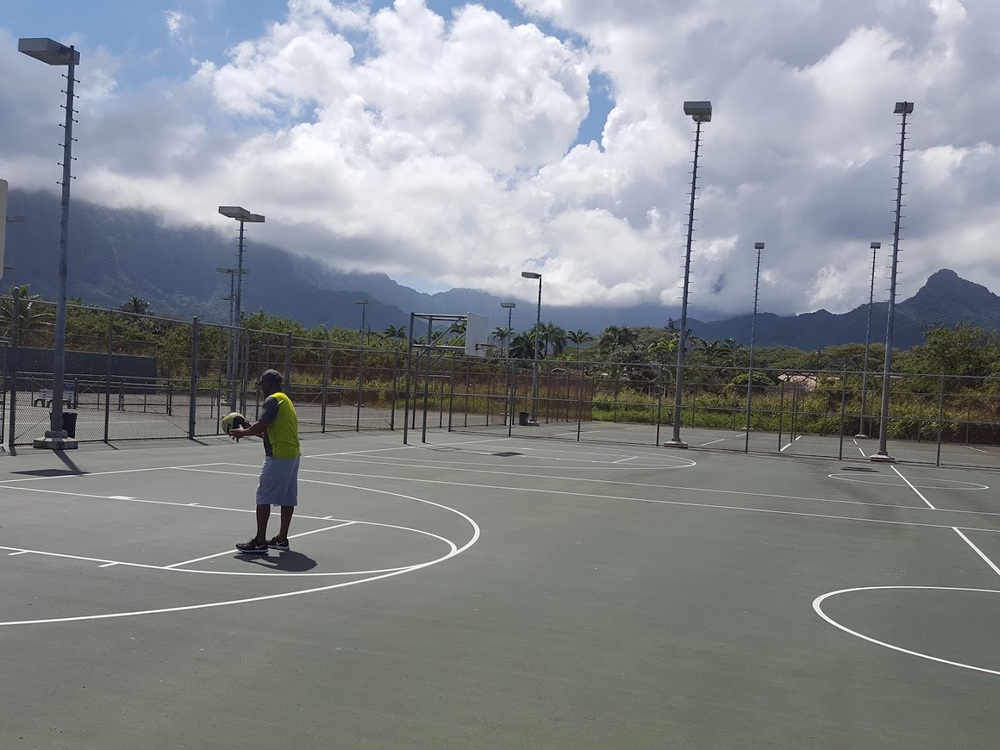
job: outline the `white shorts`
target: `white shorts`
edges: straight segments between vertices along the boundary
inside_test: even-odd
[[[260,474],[256,497],[256,503],[260,505],[297,506],[297,480],[300,458],[277,458],[266,456]]]

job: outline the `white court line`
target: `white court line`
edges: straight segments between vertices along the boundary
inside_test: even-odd
[[[852,505],[866,507],[923,510],[920,506],[902,506],[886,503],[872,503],[853,500],[841,500],[810,496],[791,496],[757,492],[636,482],[544,474],[525,475],[532,480],[545,479],[561,481],[662,490],[675,490],[696,493],[704,493],[785,500],[796,500],[843,505]],[[495,485],[412,478],[387,475],[313,469],[307,469],[302,472],[393,481],[428,482],[475,488],[496,489]],[[449,472],[508,476],[510,472],[452,467],[440,467]],[[1000,513],[992,512],[942,508],[940,512],[980,516],[998,516]],[[520,489],[505,484],[504,490]],[[545,491],[532,488],[531,491]],[[382,466],[381,462],[372,465]]]
[[[952,529],[954,525],[862,518],[775,509],[764,509],[741,506],[643,498],[530,487],[517,488],[517,492],[547,494],[603,500],[625,501],[649,504],[781,515],[908,527],[925,528]],[[612,484],[661,489],[671,489],[684,491],[790,500],[798,500],[855,505],[867,507],[885,507],[903,510],[924,510],[923,508],[795,496],[787,496],[741,491],[618,482],[608,482]],[[314,472],[356,477],[364,479],[380,479],[480,489],[491,489],[510,493],[510,485],[495,485],[406,477],[379,476],[344,472]],[[981,513],[973,511],[954,511],[942,509],[936,513],[967,513],[977,515],[997,515],[992,513]],[[967,530],[1000,534],[1000,530],[975,527],[961,527]],[[573,477],[545,477],[556,479],[597,482],[602,480],[584,480]],[[357,489],[368,489],[360,485]]]
[[[637,460],[638,456],[628,456],[630,457],[620,459],[615,461],[612,461],[611,464],[619,464],[631,461]]]
[[[721,438],[715,440],[700,444],[700,447],[704,447],[718,443],[727,441],[730,438]]]
[[[164,566],[165,570],[173,569],[184,566],[227,555],[232,555],[232,549],[229,548],[225,551],[193,559]],[[321,532],[328,531],[356,524],[356,521],[349,521],[334,526],[326,527],[305,532],[290,536],[289,539],[294,539]]]
[[[813,601],[813,610],[827,623],[848,634],[873,644],[908,655],[943,664],[993,675],[1000,675],[1000,671],[949,660],[907,649],[879,640],[850,629],[829,617],[823,610],[822,606],[825,600],[834,596],[860,592],[886,590],[914,590],[953,591],[971,593],[999,594],[997,590],[962,588],[955,588],[928,586],[875,586],[840,590],[821,595]]]
[[[895,466],[890,466],[893,470],[928,507],[933,510],[938,510],[927,499],[902,473],[898,471]]]
[[[288,592],[238,599],[172,607],[88,615],[0,622],[0,627],[22,625],[35,625],[103,620],[161,614],[168,614],[268,601],[329,591],[385,579],[430,567],[460,554],[474,545],[481,536],[481,529],[472,517],[453,508],[427,500],[394,493],[386,493],[409,499],[453,513],[469,523],[473,530],[473,536],[460,548],[445,539],[451,548],[447,554],[437,559],[355,580]],[[175,572],[188,572],[180,569]]]
[[[165,466],[97,472],[77,473],[70,472],[53,476],[24,477],[16,479],[0,480],[0,486],[17,483],[70,478],[81,478],[108,476],[138,473],[143,473],[186,468],[186,465],[167,465]],[[227,465],[227,462],[210,462],[212,463],[189,465],[193,467],[203,466],[207,467],[221,465]]]
[[[1000,577],[1000,569],[957,527],[952,527],[961,539]],[[895,466],[891,466],[893,470],[932,510],[937,510],[911,482],[898,471]]]
[[[973,549],[987,564],[999,577],[1000,575],[1000,568],[995,564],[958,528],[952,529],[965,541],[967,545]]]
[[[976,451],[981,453],[986,454],[989,452],[987,451],[970,446],[966,445],[964,447],[970,450]]]
[[[784,452],[787,448],[791,447],[794,443],[801,439],[802,435],[801,435],[797,437],[792,441],[788,443],[779,450],[779,452]]]

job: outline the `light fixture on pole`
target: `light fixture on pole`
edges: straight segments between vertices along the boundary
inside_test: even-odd
[[[687,313],[694,215],[701,127],[702,123],[710,122],[712,117],[712,104],[708,101],[685,101],[683,107],[684,113],[694,120],[696,127],[690,198],[683,284],[681,318],[678,345],[677,367],[673,416],[673,432],[672,439],[663,444],[668,447],[685,448],[689,447],[680,439],[681,414],[687,331]]]
[[[238,260],[236,284],[234,322],[236,327],[233,346],[234,360],[240,351],[242,324],[242,277],[245,273],[243,266],[245,231],[245,223],[265,223],[265,216],[251,213],[244,208],[237,206],[219,206],[218,210],[221,215],[231,218],[239,222]],[[236,381],[233,377],[230,398],[230,409],[236,410]],[[238,368],[234,366],[234,375]]]
[[[521,276],[528,279],[537,279],[538,283],[538,296],[536,324],[534,334],[534,356],[532,390],[532,404],[530,424],[537,425],[538,388],[539,382],[539,348],[541,328],[541,308],[542,286],[542,274],[528,271],[522,271]]]
[[[73,140],[75,67],[79,64],[81,54],[72,46],[66,46],[47,38],[20,38],[18,44],[18,51],[52,66],[66,66],[67,74],[62,172],[61,223],[58,274],[58,291],[56,311],[52,393],[52,410],[50,416],[50,429],[45,433],[45,437],[33,440],[33,447],[60,450],[78,448],[76,440],[69,437],[63,425],[63,418],[67,300],[67,259],[71,172]]]
[[[505,362],[509,362],[510,356],[510,348],[512,333],[512,310],[516,308],[516,303],[512,302],[501,302],[500,307],[508,311],[508,321],[507,332],[505,338]]]
[[[745,453],[749,451],[749,438],[751,426],[751,409],[754,372],[755,334],[755,326],[757,314],[761,253],[765,246],[764,242],[755,242],[754,248],[757,255],[754,294],[754,300],[751,327],[747,393]]]
[[[890,290],[888,303],[882,399],[878,451],[869,457],[871,461],[882,462],[896,462],[887,450],[887,436],[889,412],[890,385],[896,288],[901,214],[907,115],[913,112],[913,103],[904,101],[895,103],[894,113],[902,116],[901,127],[894,228],[894,235],[890,276]]]
[[[871,333],[871,325],[874,291],[874,287],[877,253],[881,246],[881,242],[874,241],[869,244],[872,251],[872,262],[870,292],[870,296],[867,313],[866,332],[863,371],[861,405],[859,432],[855,437],[865,439],[869,437],[865,429],[867,386]]]

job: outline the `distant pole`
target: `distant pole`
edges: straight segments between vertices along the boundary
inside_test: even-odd
[[[870,293],[867,315],[865,347],[863,371],[861,411],[860,418],[859,433],[854,437],[864,439],[869,437],[865,429],[866,403],[870,345],[871,324],[873,304],[875,274],[877,253],[881,246],[881,242],[871,242],[872,256],[872,263]]]
[[[534,352],[532,386],[532,399],[530,424],[537,426],[538,422],[537,417],[539,378],[539,349],[541,329],[542,277],[541,273],[524,271],[520,274],[524,278],[538,280],[538,293],[536,323],[534,334]]]
[[[234,308],[235,323],[237,327],[233,332],[233,378],[230,389],[230,409],[236,411],[237,391],[236,379],[239,375],[240,367],[239,358],[244,349],[244,339],[242,308],[242,277],[246,272],[243,267],[245,240],[245,223],[265,223],[265,216],[258,214],[254,214],[240,206],[219,206],[218,210],[220,214],[239,222],[238,260]],[[243,366],[244,372],[249,365],[244,361]]]
[[[756,242],[754,247],[757,253],[753,310],[750,341],[750,358],[748,372],[746,423],[745,452],[749,453],[749,437],[751,426],[751,412],[755,343],[755,326],[757,314],[761,253],[765,246],[764,242]]]
[[[887,434],[889,414],[890,384],[892,357],[893,333],[901,214],[907,115],[913,113],[913,102],[896,102],[894,113],[902,115],[894,230],[894,235],[891,268],[883,378],[883,386],[879,440],[879,447],[876,453],[869,457],[871,461],[884,462],[896,462],[887,450]]]
[[[363,404],[364,361],[364,337],[366,308],[370,300],[364,299],[355,303],[361,306],[362,312],[361,323],[359,329],[359,351],[358,374],[358,385],[356,415],[356,431],[360,432],[360,415]]]

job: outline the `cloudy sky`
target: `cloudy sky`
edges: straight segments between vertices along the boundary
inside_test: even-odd
[[[820,309],[842,312],[868,302],[872,241],[881,241],[874,298],[887,299],[899,150],[898,100],[915,102],[907,127],[905,205],[899,257],[899,299],[913,295],[930,274],[944,266],[999,293],[1000,175],[996,122],[1000,113],[1000,3],[990,0],[496,0],[479,4],[431,0],[174,0],[165,5],[131,0],[7,2],[0,20],[0,173],[15,188],[57,190],[63,71],[17,53],[18,37],[52,37],[81,51],[74,196],[109,206],[156,208],[166,225],[195,224],[232,235],[235,225],[217,214],[218,204],[237,204],[267,216],[267,224],[250,226],[254,239],[324,260],[337,269],[384,273],[427,293],[462,286],[531,301],[537,289],[520,271],[542,272],[546,304],[621,306],[646,302],[676,306],[681,298],[695,125],[682,113],[684,100],[711,100],[715,112],[702,131],[690,291],[692,312],[745,313],[752,309],[756,241],[764,241],[759,309],[784,314]]]

